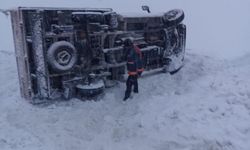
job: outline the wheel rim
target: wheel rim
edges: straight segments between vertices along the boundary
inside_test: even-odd
[[[56,57],[57,58],[57,62],[61,65],[68,65],[70,62],[72,58],[72,55],[66,50],[62,50],[64,51],[59,52]]]
[[[170,11],[168,15],[167,16],[166,15],[167,19],[171,19],[175,18],[178,13],[177,11]]]

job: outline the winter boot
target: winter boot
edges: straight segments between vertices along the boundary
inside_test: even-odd
[[[124,101],[125,101],[130,97],[130,93],[132,92],[127,91],[125,92],[125,96],[123,100]]]
[[[125,101],[131,96],[129,96],[125,95],[124,99],[122,100]]]
[[[134,88],[133,92],[135,93],[139,93],[138,88]]]

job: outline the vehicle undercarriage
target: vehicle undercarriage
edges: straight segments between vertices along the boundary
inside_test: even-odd
[[[27,8],[21,7],[11,11],[12,22],[18,69],[22,97],[29,100],[40,99],[52,99],[63,98],[68,99],[76,97],[80,98],[85,97],[91,97],[102,93],[105,87],[112,87],[116,81],[121,80],[126,72],[126,64],[125,55],[122,42],[128,38],[133,38],[137,46],[141,49],[143,57],[143,63],[145,70],[150,70],[162,68],[163,72],[174,72],[178,70],[182,67],[185,53],[186,27],[182,22],[184,18],[183,10],[175,9],[159,15],[145,14],[141,16],[134,15],[130,16],[118,14],[110,9],[79,9],[57,8]]]

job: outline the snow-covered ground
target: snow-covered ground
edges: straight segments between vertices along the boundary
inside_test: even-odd
[[[140,94],[135,96],[123,105],[122,98],[125,89],[125,85],[121,83],[118,87],[108,90],[103,99],[99,101],[87,101],[83,102],[76,99],[65,102],[60,102],[47,106],[32,106],[20,98],[19,93],[18,80],[16,74],[15,60],[13,52],[0,51],[0,72],[4,73],[0,80],[1,84],[0,89],[0,149],[3,150],[72,150],[88,149],[91,150],[108,150],[112,149],[127,150],[141,149],[148,150],[202,150],[248,150],[250,146],[250,81],[248,78],[250,75],[250,54],[231,61],[224,61],[205,56],[194,54],[192,50],[188,50],[187,54],[185,67],[175,75],[171,76],[166,74],[146,75],[139,80],[140,84]]]
[[[148,74],[139,80],[140,93],[135,95],[124,104],[122,102],[125,86],[122,82],[114,89],[109,89],[100,101],[82,101],[75,99],[69,101],[59,102],[46,106],[34,106],[28,103],[20,97],[16,65],[9,20],[4,16],[0,14],[0,34],[0,114],[0,150],[111,150],[115,149],[124,150],[249,150],[250,146],[250,52],[249,48],[250,30],[250,1],[244,0],[220,0],[200,1],[196,0],[184,1],[147,0],[135,2],[133,0],[123,1],[108,0],[78,1],[71,2],[64,0],[48,0],[40,1],[30,0],[22,1],[14,0],[10,2],[0,2],[0,8],[8,8],[14,6],[67,6],[77,6],[87,4],[91,7],[111,7],[122,12],[136,11],[142,3],[149,4],[154,11],[175,8],[183,8],[186,13],[186,23],[188,27],[188,47],[185,65],[180,72],[172,76],[165,74]]]

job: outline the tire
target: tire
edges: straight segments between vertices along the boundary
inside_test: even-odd
[[[163,18],[163,22],[166,26],[170,27],[168,26],[175,26],[177,25],[183,21],[185,16],[183,10],[179,9],[175,9],[171,10],[164,14]]]
[[[60,72],[65,72],[70,70],[73,68],[77,61],[77,51],[74,46],[70,43],[66,41],[60,41],[52,44],[49,48],[47,53],[47,57],[48,63],[53,71]]]
[[[103,80],[99,80],[95,82],[94,82],[89,85],[81,84],[76,85],[77,94],[79,98],[92,98],[97,96],[103,93],[105,88],[104,82]]]

